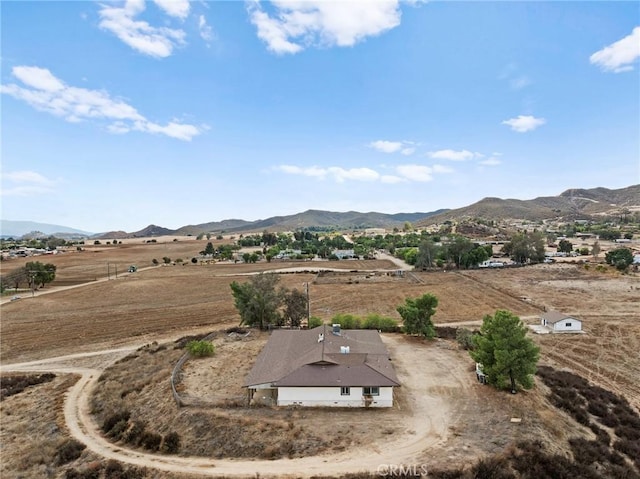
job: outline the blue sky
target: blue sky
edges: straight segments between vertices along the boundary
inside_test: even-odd
[[[525,199],[558,194],[568,188],[623,187],[640,183],[640,5],[636,2],[497,2],[299,1],[293,2],[140,0],[123,2],[2,1],[1,10],[2,218],[59,224],[94,232],[114,230],[136,231],[151,223],[170,228],[231,218],[254,219],[297,213],[310,208],[337,211],[421,212],[465,206],[488,196]]]

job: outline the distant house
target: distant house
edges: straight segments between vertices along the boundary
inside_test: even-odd
[[[344,250],[338,249],[336,249],[331,253],[341,260],[344,259],[351,259],[355,257],[355,253],[353,249],[348,249]]]
[[[400,386],[388,353],[377,330],[341,330],[338,324],[332,326],[324,325],[308,330],[274,330],[243,384],[248,389],[248,400],[280,406],[294,405],[305,406],[354,407],[393,407],[393,388]]]
[[[541,326],[548,328],[552,332],[577,332],[582,331],[582,321],[571,316],[555,311],[548,311],[541,315]]]

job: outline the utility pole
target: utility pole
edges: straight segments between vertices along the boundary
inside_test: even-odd
[[[307,328],[309,327],[310,317],[310,305],[309,286],[309,282],[306,282],[305,285],[306,294],[307,304]]]

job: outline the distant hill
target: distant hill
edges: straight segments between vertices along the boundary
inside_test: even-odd
[[[406,221],[413,223],[448,210],[440,210],[429,213],[406,213],[388,214],[372,212],[362,213],[353,211],[344,213],[318,210],[308,210],[301,213],[285,216],[276,216],[261,220],[251,221],[232,219],[195,225],[189,225],[173,230],[154,225],[150,225],[142,230],[130,233],[126,233],[122,231],[114,231],[92,236],[96,239],[117,239],[171,235],[189,235],[196,236],[202,233],[220,233],[261,232],[266,229],[273,232],[280,231],[289,231],[307,228],[321,228],[343,230],[370,228],[385,228],[402,227]]]
[[[38,232],[44,235],[49,236],[53,235],[59,237],[69,236],[84,237],[92,235],[94,233],[59,225],[35,222],[31,221],[16,221],[4,219],[0,221],[0,235],[4,237],[9,237],[18,238],[33,232]]]
[[[569,189],[557,196],[547,197],[540,197],[530,200],[504,199],[488,197],[466,207],[450,210],[441,214],[435,215],[416,223],[418,227],[446,221],[459,221],[463,219],[478,218],[490,220],[521,219],[531,221],[537,221],[553,219],[564,219],[568,220],[587,219],[602,215],[614,215],[619,214],[625,209],[640,209],[640,185],[634,185],[626,188],[612,190],[605,188],[583,189]]]

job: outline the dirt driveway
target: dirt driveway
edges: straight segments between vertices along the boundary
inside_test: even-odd
[[[93,452],[105,458],[164,471],[209,476],[244,477],[256,475],[272,477],[309,477],[314,475],[339,474],[362,471],[376,472],[381,465],[390,464],[413,463],[423,456],[426,449],[433,451],[446,442],[449,432],[455,425],[456,397],[473,395],[474,382],[468,369],[468,361],[462,352],[450,348],[446,342],[436,341],[426,344],[419,340],[398,335],[385,335],[383,339],[387,345],[403,387],[403,404],[406,414],[402,414],[401,433],[387,440],[335,454],[292,459],[264,460],[214,460],[202,458],[153,455],[112,444],[105,439],[90,415],[90,398],[101,371],[135,346],[101,352],[81,354],[19,364],[3,365],[2,371],[49,371],[80,374],[81,378],[69,392],[64,406],[65,422],[72,436],[86,445]]]

